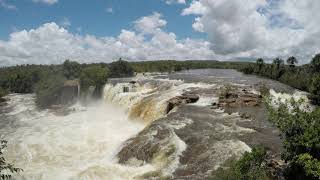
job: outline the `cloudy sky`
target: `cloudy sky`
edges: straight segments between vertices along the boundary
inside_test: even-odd
[[[19,64],[43,64],[60,63],[67,59],[76,60],[80,62],[109,62],[121,57],[128,60],[151,60],[166,59],[185,60],[189,59],[202,60],[206,59],[223,60],[252,60],[258,57],[267,58],[295,56],[303,63],[308,63],[315,54],[320,52],[320,0],[89,0],[0,0],[0,66],[5,66]]]

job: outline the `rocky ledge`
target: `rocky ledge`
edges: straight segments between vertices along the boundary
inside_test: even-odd
[[[262,101],[262,97],[261,95],[250,92],[245,89],[235,89],[237,90],[233,90],[224,94],[219,97],[219,103],[214,105],[220,108],[231,107],[242,107],[247,106],[251,107],[258,106],[260,105]]]
[[[195,103],[196,102],[199,100],[199,96],[195,94],[189,93],[184,93],[180,96],[177,96],[173,98],[168,101],[167,112],[168,113],[173,109],[176,107],[177,107],[183,104]]]

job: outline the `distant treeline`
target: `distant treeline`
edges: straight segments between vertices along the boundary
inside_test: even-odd
[[[194,60],[182,61],[166,60],[162,60],[160,61],[148,61],[132,62],[130,63],[133,68],[135,72],[171,72],[184,70],[193,69],[215,68],[218,69],[242,69],[252,63],[248,62],[234,62],[207,60]]]
[[[255,63],[251,63],[244,67],[239,70],[247,74],[254,74],[277,80],[283,83],[293,87],[310,93],[310,98],[314,104],[320,105],[320,54],[316,54],[312,59],[310,63],[302,66],[296,66],[298,60],[294,57],[289,57],[286,61],[285,65],[285,61],[279,58],[275,58],[271,64],[266,64],[262,58],[257,59]]]

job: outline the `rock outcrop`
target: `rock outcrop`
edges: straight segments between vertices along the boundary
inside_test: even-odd
[[[249,92],[247,90],[243,89],[244,90],[233,90],[229,92],[225,93],[225,95],[219,97],[219,103],[216,105],[221,108],[226,107],[239,107],[250,106],[248,107],[258,106],[261,104],[262,100],[262,96],[260,95]]]
[[[199,96],[195,94],[185,93],[180,96],[177,96],[173,98],[168,101],[167,112],[168,113],[174,108],[183,104],[194,103],[198,101],[199,100]]]

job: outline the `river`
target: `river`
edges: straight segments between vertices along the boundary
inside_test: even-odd
[[[8,147],[5,153],[5,157],[16,166],[25,170],[14,178],[17,179],[39,180],[84,179],[127,180],[134,179],[157,179],[161,178],[176,179],[207,179],[212,172],[230,158],[240,156],[246,151],[250,151],[254,145],[262,144],[270,148],[275,154],[279,152],[281,148],[279,133],[266,119],[266,112],[264,107],[232,109],[213,109],[209,106],[218,100],[217,90],[228,84],[255,92],[261,84],[278,91],[292,93],[296,90],[277,82],[253,76],[244,75],[234,70],[206,69],[204,70],[192,70],[169,74],[148,74],[126,79],[112,79],[105,86],[102,99],[87,105],[76,104],[70,108],[71,113],[66,115],[59,115],[50,110],[37,110],[35,103],[35,96],[31,94],[12,94],[6,97],[8,100],[7,104],[0,107],[0,133],[3,139],[8,140]],[[167,115],[167,101],[179,95],[186,92],[193,92],[201,97],[196,103],[184,105],[175,108]],[[255,118],[242,118],[238,112],[243,111],[251,115]]]

